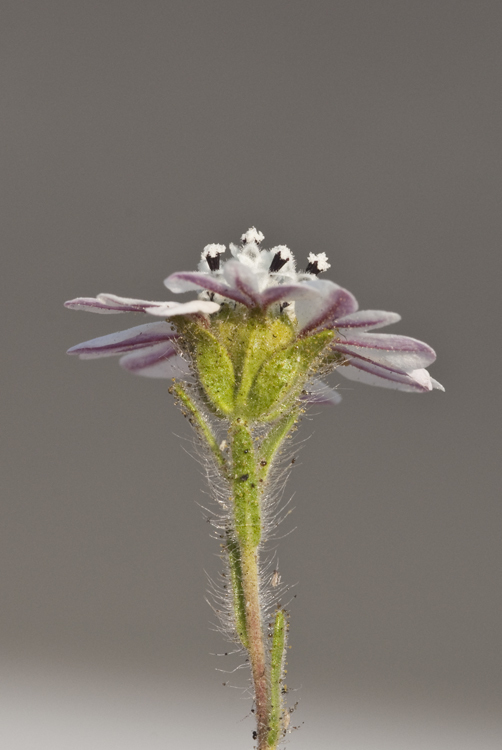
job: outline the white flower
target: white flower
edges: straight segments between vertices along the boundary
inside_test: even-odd
[[[241,236],[241,245],[230,245],[231,259],[222,262],[225,245],[211,244],[204,248],[198,271],[175,272],[165,279],[165,285],[172,293],[199,292],[198,298],[184,303],[146,301],[101,294],[94,298],[78,298],[65,303],[68,308],[103,313],[140,312],[167,319],[181,316],[199,320],[203,326],[225,306],[243,310],[259,308],[264,315],[279,315],[285,312],[294,323],[298,340],[325,330],[333,330],[336,334],[330,346],[332,355],[337,357],[337,372],[349,379],[405,391],[426,392],[436,388],[445,390],[425,369],[436,359],[435,351],[423,342],[405,336],[369,332],[400,320],[399,314],[377,310],[359,311],[356,298],[347,290],[328,280],[316,278],[330,267],[325,253],[309,253],[305,271],[297,272],[293,255],[287,246],[281,245],[268,250],[260,248],[264,235],[253,227]],[[164,321],[135,327],[122,332],[94,339],[73,347],[67,352],[85,358],[121,355],[120,364],[135,373],[151,377],[186,378],[190,372],[188,363],[176,345],[177,334],[175,325]],[[338,393],[324,384],[317,384],[304,396],[307,400],[325,403],[334,403],[340,400]]]

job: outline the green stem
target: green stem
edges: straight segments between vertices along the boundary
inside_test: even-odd
[[[229,528],[226,533],[227,537],[226,550],[228,554],[228,561],[230,572],[230,578],[232,589],[235,627],[238,636],[243,646],[248,649],[248,642],[246,616],[246,602],[243,587],[243,579],[241,553],[239,546],[232,531]]]
[[[269,679],[265,654],[259,585],[259,564],[258,551],[249,545],[241,546],[242,566],[242,577],[243,588],[246,604],[246,622],[248,643],[247,647],[251,669],[255,695],[255,713],[257,721],[257,728],[258,750],[266,750],[269,746],[267,741],[269,728]]]
[[[255,713],[257,721],[258,750],[266,750],[269,722],[269,679],[265,651],[260,595],[259,556],[258,549],[261,537],[261,522],[260,493],[257,478],[257,463],[253,439],[247,424],[242,420],[236,420],[229,430],[232,454],[232,480],[235,536],[239,549],[241,579],[240,586],[245,604],[246,642],[255,693]],[[235,619],[239,620],[239,612]],[[234,589],[234,602],[236,594]]]
[[[281,736],[283,728],[282,719],[282,682],[286,649],[286,635],[287,625],[285,612],[279,609],[276,613],[272,638],[272,644],[270,662],[270,708],[268,742],[268,748],[275,748]]]

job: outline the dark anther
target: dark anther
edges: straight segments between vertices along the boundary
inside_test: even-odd
[[[321,272],[319,268],[317,261],[310,261],[307,266],[305,272],[308,273],[318,276],[317,275]]]
[[[260,460],[260,465],[263,467],[267,465],[267,461],[266,460],[262,460],[261,462]]]
[[[218,271],[220,267],[220,255],[216,254],[213,256],[207,253],[206,258],[207,262],[211,271]]]
[[[239,479],[241,480],[239,481],[245,481],[249,478],[249,474],[243,474],[245,475],[241,475]]]
[[[257,730],[253,731],[252,736],[253,740],[256,740],[258,735],[257,736],[257,731],[255,731]]]
[[[269,270],[271,273],[278,272],[287,262],[289,258],[283,258],[280,251],[274,254]]]

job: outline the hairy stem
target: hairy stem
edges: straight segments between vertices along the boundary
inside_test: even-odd
[[[247,648],[250,662],[255,694],[255,708],[257,723],[258,750],[264,750],[269,747],[267,742],[269,725],[269,678],[265,654],[262,617],[260,601],[258,563],[258,551],[247,544],[242,551],[242,564],[243,588],[246,601],[246,616],[248,644]]]
[[[255,694],[255,708],[257,723],[257,736],[259,750],[265,750],[267,743],[270,704],[269,699],[269,678],[265,650],[260,595],[259,556],[258,550],[262,534],[261,497],[257,477],[257,463],[253,439],[248,426],[243,420],[236,420],[231,426],[229,433],[231,441],[232,455],[232,476],[235,539],[239,549],[238,555],[241,579],[239,587],[243,595],[245,610],[245,646],[248,652]],[[240,617],[237,611],[236,620]]]
[[[269,721],[268,748],[275,748],[281,736],[283,728],[282,694],[283,686],[283,677],[286,648],[286,634],[287,628],[286,615],[282,609],[278,609],[275,617],[272,640],[272,644],[270,662],[270,710]]]
[[[270,653],[266,650],[260,584],[260,569],[259,552],[263,529],[262,498],[269,470],[285,438],[298,418],[298,410],[294,409],[273,426],[257,451],[250,427],[245,420],[238,418],[232,422],[229,430],[232,464],[228,474],[232,490],[233,516],[232,528],[228,530],[226,548],[228,556],[233,593],[234,617],[235,625],[239,639],[248,652],[254,689],[258,750],[275,750],[284,732],[282,717],[282,684],[286,636],[286,616],[282,609],[276,613]]]

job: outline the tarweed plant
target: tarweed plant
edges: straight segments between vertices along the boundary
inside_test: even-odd
[[[83,359],[119,355],[121,366],[137,375],[170,380],[169,391],[195,430],[197,441],[206,458],[206,472],[217,509],[210,518],[220,540],[224,567],[221,586],[212,582],[213,606],[224,632],[245,655],[250,667],[256,725],[253,735],[258,750],[274,750],[288,731],[291,710],[285,706],[285,658],[290,615],[280,603],[284,592],[277,566],[264,556],[265,545],[280,520],[277,504],[284,478],[281,462],[286,443],[309,404],[336,405],[341,399],[339,392],[323,380],[334,371],[350,380],[422,394],[441,387],[425,369],[435,360],[435,352],[425,343],[405,336],[372,332],[401,319],[396,313],[374,310],[360,311],[352,293],[319,275],[331,268],[325,253],[309,254],[304,271],[298,271],[291,251],[284,245],[262,250],[263,234],[252,227],[242,237],[239,245],[230,244],[231,259],[224,260],[225,246],[213,243],[205,247],[197,271],[173,273],[163,282],[172,293],[197,292],[197,298],[184,302],[158,302],[119,297],[112,294],[78,298],[65,303],[68,308],[100,313],[140,313],[161,319],[85,342],[68,350]]]

